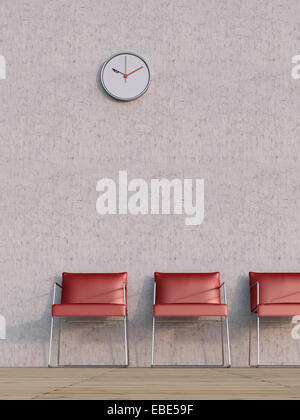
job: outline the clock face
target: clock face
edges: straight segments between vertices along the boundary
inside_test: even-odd
[[[127,52],[119,53],[114,55],[107,60],[105,62],[101,68],[100,73],[100,82],[105,91],[114,98],[123,101],[130,101],[136,99],[145,93],[149,86],[150,82],[150,70],[148,65],[144,59],[136,54]]]

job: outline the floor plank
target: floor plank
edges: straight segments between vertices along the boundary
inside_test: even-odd
[[[185,369],[155,368],[157,369],[143,368],[117,369],[110,368],[70,369],[25,368],[0,368],[0,399],[59,399],[63,400],[82,399],[128,399],[132,400],[141,399],[244,399],[300,399],[300,370],[291,368],[281,369],[264,368],[198,369],[191,368]]]

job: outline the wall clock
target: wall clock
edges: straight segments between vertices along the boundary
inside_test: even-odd
[[[113,98],[122,101],[130,101],[138,98],[146,92],[149,86],[151,78],[150,69],[146,61],[142,57],[137,54],[129,52],[121,52],[116,54],[115,54],[106,60],[102,66],[99,73],[99,81],[104,90]]]

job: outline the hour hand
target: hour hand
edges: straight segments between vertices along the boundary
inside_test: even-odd
[[[124,77],[125,75],[126,74],[114,68],[111,69],[116,73],[122,74]]]

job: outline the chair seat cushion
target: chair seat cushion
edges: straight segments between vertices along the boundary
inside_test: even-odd
[[[300,315],[300,303],[275,303],[273,304],[262,304],[258,305],[258,316],[291,316]]]
[[[126,305],[122,304],[81,304],[75,303],[77,304],[56,304],[52,306],[52,317],[96,317],[117,316],[124,317],[126,314]]]
[[[174,304],[155,304],[153,307],[153,316],[181,317],[206,316],[227,316],[228,314],[227,305],[223,304],[213,304],[183,303],[178,303]]]

